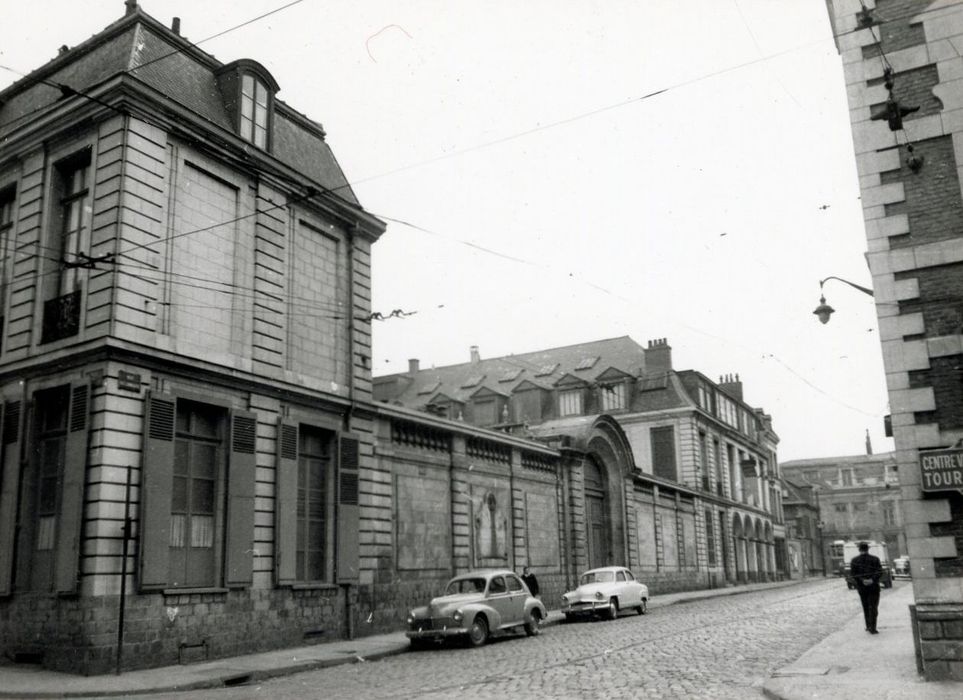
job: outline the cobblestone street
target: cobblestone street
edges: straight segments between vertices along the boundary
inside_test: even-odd
[[[153,697],[180,698],[352,698],[381,699],[474,697],[495,698],[672,698],[676,697],[729,698],[762,697],[760,686],[771,673],[795,659],[815,643],[836,630],[860,610],[857,597],[835,578],[753,593],[712,598],[653,609],[644,617],[626,613],[615,622],[582,622],[550,626],[533,640],[521,636],[498,639],[479,649],[448,647],[404,654],[380,661],[347,665],[274,679],[260,684]]]

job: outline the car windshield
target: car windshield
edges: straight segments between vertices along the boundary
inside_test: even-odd
[[[615,574],[611,571],[600,571],[596,572],[588,572],[582,575],[580,582],[581,584],[606,583],[613,582],[615,579]]]
[[[462,579],[457,579],[450,581],[444,594],[449,595],[467,593],[479,593],[484,592],[486,583],[484,578],[466,578]]]

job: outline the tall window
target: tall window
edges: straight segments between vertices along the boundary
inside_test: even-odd
[[[61,228],[59,252],[61,262],[75,262],[82,250],[89,198],[89,154],[85,153],[83,157],[70,159],[58,168],[60,183],[60,216]],[[64,268],[61,264],[57,296],[63,296],[78,289],[78,268]]]
[[[581,415],[583,413],[582,400],[582,389],[571,389],[569,390],[564,390],[559,393],[559,412],[561,416]]]
[[[708,458],[707,435],[703,432],[699,432],[699,468],[701,476],[701,483],[702,489],[706,491],[710,490],[710,480]]]
[[[171,501],[170,544],[170,582],[172,586],[213,586],[219,583],[216,566],[221,545],[218,524],[223,515],[223,496],[221,489],[222,466],[224,462],[223,439],[224,411],[212,406],[182,400],[177,402],[176,433]]]
[[[252,75],[245,73],[242,77],[240,132],[242,137],[260,148],[267,148],[268,118],[268,107],[269,93],[266,86]]]
[[[36,393],[36,436],[33,447],[35,471],[33,519],[33,555],[31,563],[31,582],[33,590],[49,590],[53,581],[55,562],[54,552],[57,540],[57,514],[61,480],[65,456],[69,399],[69,389],[65,387]]]
[[[626,385],[622,383],[615,384],[603,385],[600,387],[601,395],[601,402],[603,411],[619,410],[626,408]]]
[[[326,581],[332,578],[330,567],[333,534],[330,525],[334,493],[332,453],[332,434],[302,425],[299,431],[297,517],[297,545],[296,578],[300,581]]]
[[[716,549],[713,517],[711,509],[705,509],[705,515],[707,546],[708,566],[716,566]]]
[[[841,473],[841,482],[840,482],[842,486],[853,486],[853,474],[851,469],[844,469]]]
[[[896,525],[896,516],[895,501],[884,501],[881,503],[882,511],[883,524],[889,526]]]
[[[657,476],[673,480],[677,479],[674,432],[673,425],[650,428],[650,435],[653,469],[653,473]]]
[[[12,264],[10,258],[13,247],[12,237],[13,233],[13,215],[15,200],[15,189],[11,187],[0,192],[0,338],[2,338],[4,326],[4,312],[7,296],[9,275],[8,266]]]

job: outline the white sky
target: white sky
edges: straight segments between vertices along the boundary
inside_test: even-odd
[[[417,311],[414,316],[375,323],[374,373],[405,372],[408,358],[420,358],[422,367],[467,362],[471,344],[486,358],[626,335],[644,345],[650,338],[668,338],[676,368],[742,376],[746,401],[771,413],[780,438],[780,460],[862,453],[867,428],[876,453],[894,449],[882,430],[888,406],[873,299],[837,281],[826,282],[825,294],[838,313],[823,327],[812,314],[819,298],[819,279],[834,275],[871,287],[842,73],[823,0],[515,0],[448,2],[441,0],[306,0],[200,46],[224,62],[253,57],[273,72],[283,101],[324,125],[331,145],[365,209],[427,230],[394,223],[374,248],[374,311]],[[61,44],[76,46],[124,14],[123,0],[38,0],[17,6],[17,20],[0,22],[0,64],[27,73],[53,57]],[[141,7],[165,24],[180,16],[182,35],[196,42],[284,5],[286,0],[147,0]],[[0,69],[0,88],[20,77]]]

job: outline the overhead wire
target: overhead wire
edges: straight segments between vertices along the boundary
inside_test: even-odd
[[[577,121],[607,111],[650,99],[671,90],[689,85],[797,51],[825,41],[822,39],[768,55],[760,55],[756,59],[688,79],[638,97],[598,108],[484,143],[462,149],[433,158],[324,190],[326,194],[338,196],[336,190],[390,175],[409,169],[520,138],[541,131]],[[141,248],[148,248],[169,239],[211,230],[256,215],[258,211],[228,221],[193,230],[174,234],[167,239],[158,239],[149,243],[140,244],[118,252],[118,265],[120,256]],[[269,12],[198,41],[194,45],[219,37],[304,1],[297,0]],[[505,259],[520,263],[545,267],[532,261],[502,253],[470,241],[455,239],[462,244]],[[49,86],[57,88],[66,96],[79,96],[89,99],[109,108],[121,111],[119,108],[90,95],[61,84],[45,82]],[[400,219],[368,212],[385,220],[392,221],[434,235],[444,235]],[[183,52],[183,48],[176,50],[131,68],[127,72],[134,71],[173,55]],[[601,291],[630,303],[634,302],[588,280],[582,281]],[[728,342],[725,338],[706,333],[700,329],[690,327],[690,329],[716,339]],[[836,34],[835,38],[864,29],[858,28]],[[306,195],[295,200],[295,202],[309,199],[314,193],[309,191]],[[291,205],[291,201],[271,207],[279,208]],[[899,21],[899,17],[890,17],[887,22]],[[906,16],[917,16],[920,12],[915,12]],[[6,66],[0,66],[5,69],[16,72]],[[957,6],[963,2],[952,3]]]

